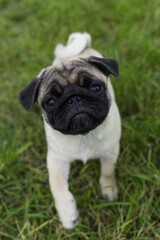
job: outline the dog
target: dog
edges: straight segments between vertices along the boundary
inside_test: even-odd
[[[109,75],[119,77],[119,66],[117,61],[113,59],[106,59],[97,51],[91,48],[91,36],[87,33],[72,33],[68,39],[67,45],[58,44],[55,50],[56,57],[52,65],[43,69],[39,73],[24,90],[20,92],[18,98],[23,107],[29,112],[36,101],[41,105],[48,148],[47,157],[47,164],[49,175],[50,188],[55,201],[55,205],[59,215],[62,224],[65,229],[72,229],[77,225],[78,221],[79,213],[77,209],[75,200],[71,192],[69,191],[68,180],[71,162],[75,160],[82,160],[84,164],[89,159],[100,159],[100,183],[102,195],[110,201],[117,199],[118,191],[115,174],[115,166],[119,153],[119,145],[121,133],[121,123],[119,111],[116,103],[113,88],[110,81]]]

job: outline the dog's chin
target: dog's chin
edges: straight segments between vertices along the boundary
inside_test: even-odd
[[[77,114],[73,117],[71,119],[69,124],[69,128],[68,130],[70,134],[74,135],[79,134],[83,134],[87,133],[91,130],[92,130],[97,126],[97,122],[95,118],[89,114],[87,113],[80,113],[78,114]]]
[[[59,131],[64,134],[76,135],[81,134],[86,134],[90,131],[96,128],[104,119],[99,120],[92,116],[91,114],[87,113],[77,113],[79,114],[75,114],[71,119],[70,118],[67,125],[68,125],[65,129],[61,128],[56,129],[55,127],[53,128]]]

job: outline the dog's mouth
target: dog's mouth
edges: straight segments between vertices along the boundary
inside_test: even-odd
[[[83,112],[82,113],[78,113],[73,116],[70,121],[69,125],[69,129],[72,133],[73,134],[82,134],[86,133],[91,130],[92,130],[97,126],[97,122],[95,118],[91,115],[89,113]]]

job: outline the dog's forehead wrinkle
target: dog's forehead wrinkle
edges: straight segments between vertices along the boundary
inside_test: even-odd
[[[46,91],[49,92],[53,92],[54,90],[59,93],[63,91],[62,85],[61,87],[59,83],[57,80],[55,80],[52,82],[51,83],[47,88]]]
[[[93,77],[100,79],[105,82],[106,81],[106,77],[99,71],[94,67],[84,61],[84,59],[75,59],[73,60],[60,62],[54,66],[50,66],[45,70],[47,70],[44,74],[44,75],[39,94],[39,101],[42,99],[46,92],[49,88],[54,82],[57,83],[57,88],[58,86],[62,89],[69,85],[79,84],[82,85],[84,84],[84,80],[82,76],[84,74],[85,74],[92,78]]]

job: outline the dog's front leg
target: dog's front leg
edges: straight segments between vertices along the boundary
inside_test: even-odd
[[[72,194],[69,190],[68,182],[68,178],[70,167],[70,163],[66,162],[59,161],[53,158],[51,151],[50,153],[49,151],[47,157],[49,176],[49,180],[51,191],[55,201],[56,208],[58,212],[61,221],[65,229],[71,229],[73,228],[77,225],[78,221],[78,217],[79,215],[76,207],[76,203],[74,198]]]
[[[117,144],[117,145],[113,151],[108,155],[108,157],[100,159],[101,169],[100,183],[101,187],[102,195],[110,201],[116,200],[118,197],[118,187],[116,182],[115,169],[115,164],[117,160],[119,152],[119,144]]]

